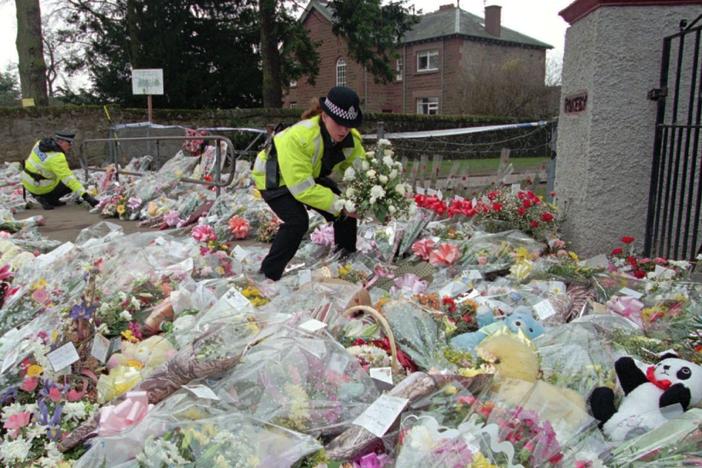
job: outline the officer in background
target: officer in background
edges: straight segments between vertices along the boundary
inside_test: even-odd
[[[36,143],[29,156],[24,163],[24,168],[21,177],[21,182],[25,189],[36,198],[45,210],[51,210],[55,207],[66,205],[59,199],[73,191],[94,208],[99,202],[88,193],[69,167],[66,158],[66,153],[71,149],[75,134],[67,131],[56,132],[53,137],[43,139]]]

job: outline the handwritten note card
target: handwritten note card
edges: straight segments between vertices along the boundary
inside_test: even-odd
[[[54,371],[58,372],[74,363],[80,359],[76,349],[72,342],[69,342],[47,354],[47,357],[51,364]]]
[[[377,437],[382,437],[392,425],[407,404],[409,399],[391,396],[387,394],[383,394],[352,422],[366,429]]]
[[[104,364],[107,360],[111,345],[111,341],[109,339],[98,333],[94,337],[93,342],[91,348],[91,356],[95,357],[99,361]]]

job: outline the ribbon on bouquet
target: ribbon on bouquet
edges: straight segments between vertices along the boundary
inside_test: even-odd
[[[146,415],[153,405],[148,403],[147,391],[134,391],[126,393],[126,399],[117,405],[107,405],[101,409],[98,430],[98,436],[108,436],[117,434],[121,432],[125,429],[141,421]]]
[[[641,320],[641,312],[645,304],[634,298],[629,296],[615,296],[606,303],[608,309],[631,320],[640,326],[642,325]]]

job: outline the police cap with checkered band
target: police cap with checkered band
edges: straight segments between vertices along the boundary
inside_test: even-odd
[[[357,128],[362,124],[363,116],[360,107],[360,100],[356,92],[347,87],[337,86],[330,89],[327,96],[320,98],[320,102],[321,108],[338,124],[350,128]]]

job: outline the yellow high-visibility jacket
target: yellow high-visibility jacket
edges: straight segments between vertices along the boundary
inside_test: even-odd
[[[287,187],[296,200],[310,206],[337,215],[340,210],[335,207],[338,197],[328,188],[316,183],[315,178],[319,177],[322,167],[322,158],[324,154],[324,143],[320,127],[320,115],[310,119],[301,121],[274,136],[274,141],[280,175],[278,187]],[[365,159],[365,152],[362,146],[360,133],[355,129],[351,129],[354,146],[342,149],[345,159],[333,167],[333,171],[341,175],[357,159],[361,158]],[[271,148],[270,147],[258,153],[253,169],[252,177],[256,186],[259,190],[266,190],[266,178],[267,162]]]
[[[22,172],[20,179],[23,186],[31,193],[37,195],[43,195],[52,191],[61,182],[74,192],[80,196],[87,191],[80,182],[74,175],[69,167],[64,153],[59,150],[43,151],[39,148],[42,142],[37,142],[25,162],[25,171]],[[31,177],[27,172],[40,176],[37,178]]]

